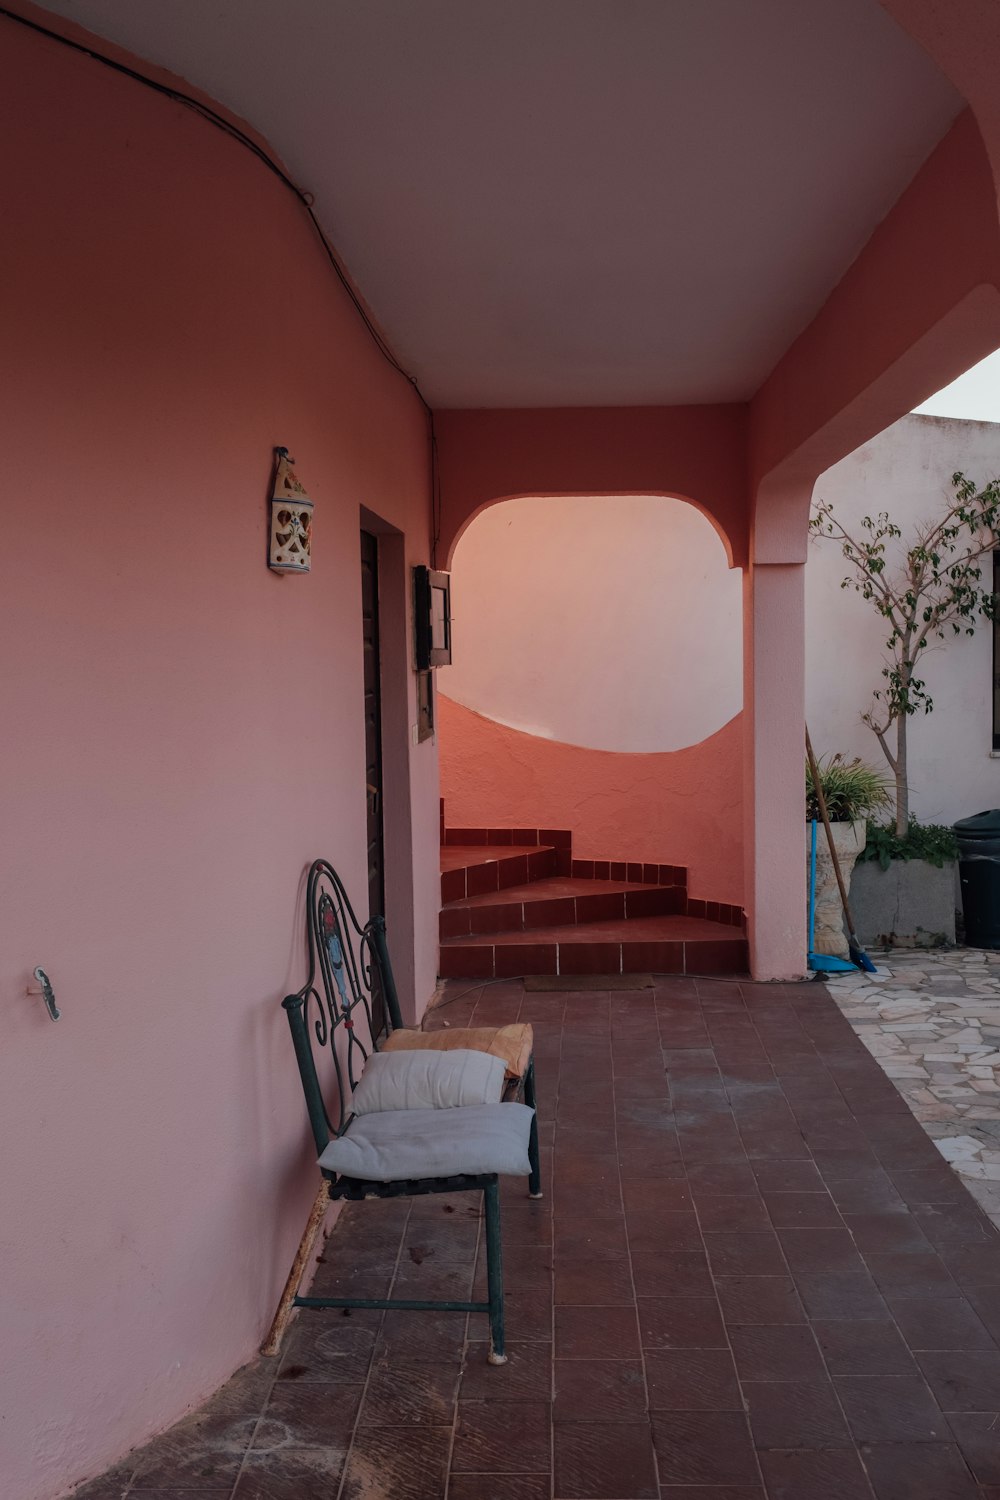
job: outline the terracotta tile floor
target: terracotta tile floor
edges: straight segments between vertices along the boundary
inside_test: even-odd
[[[435,1025],[531,1020],[536,1026],[546,1200],[530,1202],[519,1180],[504,1184],[504,1234],[510,1363],[487,1366],[484,1315],[406,1313],[300,1314],[279,1361],[256,1361],[203,1408],[79,1494],[80,1500],[224,1500],[822,1500],[1000,1500],[1000,1238],[823,988],[666,978],[644,992],[525,993],[519,982],[450,988]],[[328,1241],[317,1284],[411,1296],[464,1296],[482,1276],[479,1204],[456,1198],[349,1205]]]

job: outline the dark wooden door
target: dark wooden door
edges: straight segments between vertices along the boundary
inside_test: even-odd
[[[369,915],[384,914],[384,848],[382,794],[382,750],[378,589],[378,541],[375,535],[361,530],[361,566],[364,668],[364,713],[366,756],[367,854]],[[374,994],[373,1017],[376,1033],[384,1029],[385,1019],[381,995]]]

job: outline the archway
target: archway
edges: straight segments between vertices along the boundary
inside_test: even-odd
[[[684,866],[695,899],[742,905],[742,589],[717,526],[691,503],[673,496],[631,495],[517,497],[483,508],[464,530],[453,552],[454,665],[438,672],[442,789],[449,823],[470,828],[519,825],[571,830],[575,855],[584,860],[657,862]]]

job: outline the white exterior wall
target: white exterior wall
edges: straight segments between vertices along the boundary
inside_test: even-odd
[[[1000,759],[992,759],[992,625],[982,622],[973,638],[955,637],[923,653],[920,672],[935,704],[932,714],[912,716],[909,729],[911,810],[921,821],[945,823],[1000,804]],[[832,503],[840,520],[853,533],[862,516],[886,510],[903,531],[903,542],[912,538],[914,522],[937,517],[951,492],[951,475],[958,469],[980,484],[1000,474],[1000,424],[908,415],[819,477],[814,495]],[[835,542],[812,542],[806,571],[807,667],[806,702],[811,735],[818,755],[840,750],[886,767],[877,739],[860,720],[882,678],[887,628],[873,606],[851,590],[839,588],[848,566]],[[992,561],[984,558],[983,583],[990,587]]]

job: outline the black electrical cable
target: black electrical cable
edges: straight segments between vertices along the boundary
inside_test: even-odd
[[[314,211],[312,195],[300,188],[265,149],[249,135],[209,105],[182,90],[155,80],[137,70],[59,32],[0,5],[0,15],[68,48],[157,93],[192,110],[252,153],[296,198],[308,217],[338,280],[382,356],[412,387],[428,416],[430,433],[432,508],[432,563],[436,561],[436,549],[440,534],[440,496],[437,472],[437,449],[433,410],[421,390],[417,379],[401,364],[373,321],[353,287]]]
[[[355,292],[312,207],[312,195],[300,188],[262,146],[239,127],[199,99],[175,87],[161,83],[134,69],[56,31],[20,15],[0,5],[0,15],[77,52],[146,87],[191,109],[250,151],[297,199],[306,212],[334,271],[373,340],[386,360],[411,384],[428,413],[431,409],[419,388],[417,380],[398,360],[372,320]]]

